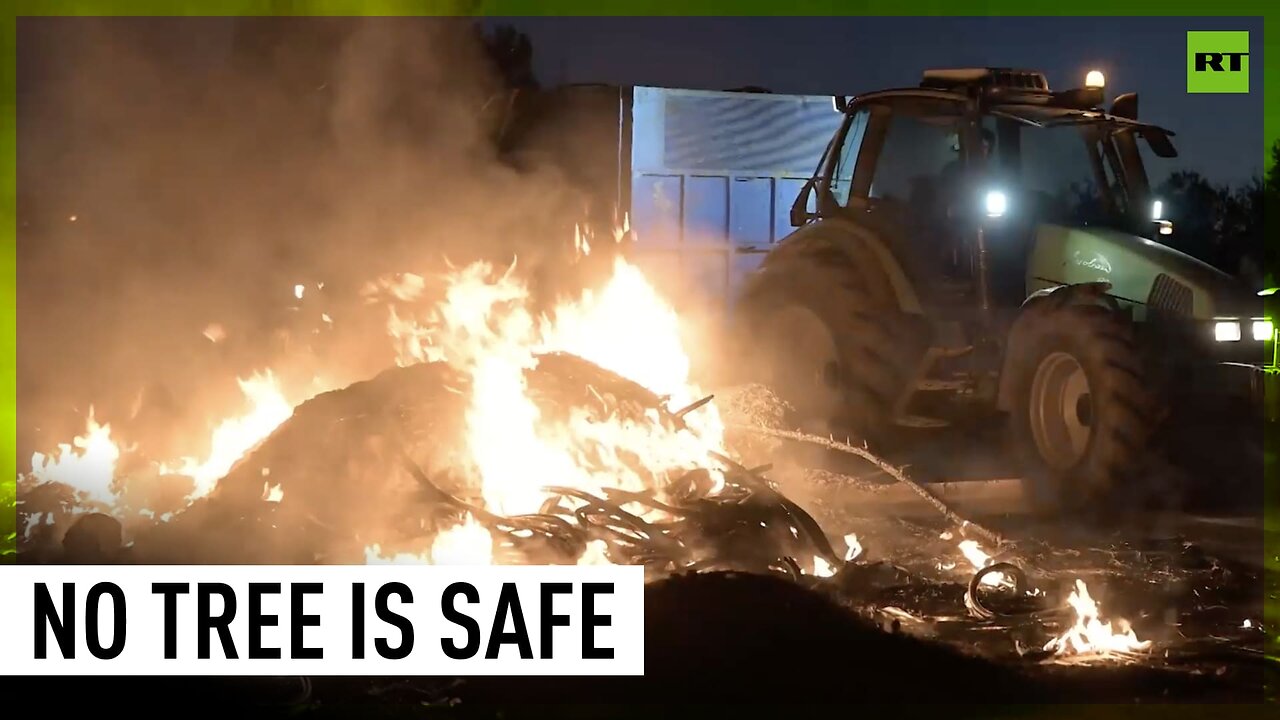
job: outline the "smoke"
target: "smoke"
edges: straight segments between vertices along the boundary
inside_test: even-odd
[[[124,438],[143,438],[153,455],[200,453],[190,438],[207,437],[208,422],[235,412],[241,400],[235,379],[267,366],[283,373],[297,396],[317,377],[331,387],[368,376],[392,362],[383,309],[362,305],[359,290],[366,282],[392,272],[431,274],[482,257],[504,266],[513,259],[542,280],[572,246],[572,223],[582,218],[583,200],[561,170],[545,162],[517,169],[500,158],[493,141],[510,98],[471,21],[458,19],[193,18],[151,19],[40,18],[19,23],[19,345],[20,450],[46,449],[80,431],[89,405]],[[564,136],[611,137],[564,126]],[[214,343],[204,333],[214,323],[225,337]]]

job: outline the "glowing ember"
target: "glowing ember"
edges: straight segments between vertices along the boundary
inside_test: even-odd
[[[293,414],[293,407],[285,398],[274,375],[269,371],[263,374],[256,374],[247,380],[238,380],[240,388],[253,407],[243,416],[224,420],[214,429],[210,443],[210,451],[205,459],[201,461],[191,457],[183,458],[178,468],[162,466],[161,471],[167,474],[180,474],[193,478],[196,484],[190,499],[195,499],[206,496],[239,459],[269,435]]]
[[[86,495],[90,500],[110,505],[117,499],[113,484],[116,465],[122,450],[111,437],[110,426],[97,423],[94,416],[94,410],[90,408],[85,435],[74,437],[71,444],[60,444],[56,456],[47,456],[38,452],[33,454],[31,462],[33,476],[40,482],[52,482],[64,485]]]
[[[206,338],[210,341],[216,344],[226,338],[226,331],[220,324],[212,323],[206,327],[202,334]]]
[[[991,556],[981,549],[980,545],[974,540],[966,540],[959,543],[959,548],[968,562],[972,565],[975,571],[980,570],[991,564]],[[990,573],[982,579],[981,584],[991,586],[1012,585],[1013,581],[1001,573]]]
[[[819,556],[814,556],[813,569],[813,573],[815,577],[832,577],[835,573],[835,569],[826,560]]]
[[[296,284],[294,287],[294,295],[296,299],[302,299],[304,294],[305,289],[304,285],[300,284]]]
[[[863,548],[854,532],[844,536],[844,540],[846,544],[847,550],[844,558],[846,562],[852,561],[858,557],[863,553]]]
[[[277,503],[281,501],[284,495],[282,487],[280,485],[270,486],[269,483],[264,483],[263,498],[264,501]]]
[[[1151,641],[1140,641],[1124,619],[1120,619],[1114,631],[1110,622],[1103,622],[1100,617],[1100,608],[1090,596],[1084,581],[1076,579],[1075,589],[1067,599],[1076,614],[1075,625],[1060,636],[1051,640],[1044,646],[1044,650],[1052,650],[1058,655],[1090,655],[1105,656],[1120,653],[1129,653],[1148,650],[1151,646]]]

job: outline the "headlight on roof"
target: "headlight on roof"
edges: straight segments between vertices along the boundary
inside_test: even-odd
[[[1274,325],[1271,320],[1262,319],[1253,321],[1252,326],[1252,336],[1255,341],[1266,341],[1271,340],[1274,334]]]

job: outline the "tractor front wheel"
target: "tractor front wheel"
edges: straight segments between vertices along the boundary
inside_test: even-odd
[[[1140,466],[1147,453],[1154,422],[1153,404],[1128,319],[1107,308],[1094,305],[1064,305],[1028,309],[1037,315],[1009,352],[1013,396],[1012,439],[1023,468],[1025,490],[1034,508],[1043,512],[1076,514],[1091,510],[1104,517],[1117,491],[1140,484]]]

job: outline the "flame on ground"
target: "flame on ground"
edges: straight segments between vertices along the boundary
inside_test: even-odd
[[[238,379],[239,387],[251,406],[246,414],[224,420],[214,429],[210,441],[210,451],[202,461],[189,457],[182,459],[177,467],[161,466],[162,473],[186,475],[196,481],[190,499],[194,500],[208,495],[238,460],[263,440],[293,414],[293,406],[285,397],[273,372],[256,373],[248,379]]]
[[[985,552],[977,542],[972,540],[965,540],[959,543],[959,548],[966,559],[973,567],[975,571],[981,570],[991,563],[991,556]],[[1002,573],[994,572],[983,577],[980,584],[990,586],[1012,585],[1013,581]]]
[[[823,558],[815,555],[813,561],[813,575],[816,577],[826,578],[834,576],[836,572],[835,568]]]
[[[274,374],[268,371],[238,381],[240,389],[250,406],[245,414],[224,420],[215,427],[209,441],[210,452],[201,460],[191,457],[154,465],[160,475],[182,475],[192,478],[195,484],[188,502],[207,496],[235,463],[292,415],[294,406],[285,398]],[[60,444],[57,454],[50,456],[37,452],[32,455],[30,476],[40,483],[58,483],[81,493],[90,501],[113,509],[120,498],[115,487],[117,464],[123,453],[133,449],[123,447],[112,437],[110,424],[98,424],[91,407],[85,434],[77,437],[69,444]],[[280,503],[284,491],[278,486],[264,488],[263,500]]]
[[[851,533],[844,536],[844,540],[847,548],[844,560],[848,562],[852,561],[861,556],[864,550],[855,533]]]
[[[1099,606],[1091,597],[1084,582],[1077,578],[1074,589],[1068,598],[1068,603],[1076,612],[1075,624],[1059,637],[1051,639],[1043,649],[1054,651],[1056,655],[1086,655],[1103,656],[1144,651],[1151,647],[1151,641],[1140,641],[1124,619],[1117,621],[1117,627],[1113,629],[1112,624],[1101,620]]]
[[[110,505],[118,499],[114,483],[116,465],[121,455],[121,448],[111,437],[110,424],[99,424],[94,417],[94,410],[90,408],[85,435],[74,437],[71,444],[61,443],[55,456],[47,456],[38,452],[34,453],[31,461],[32,475],[39,482],[56,482],[85,495],[91,501]]]

